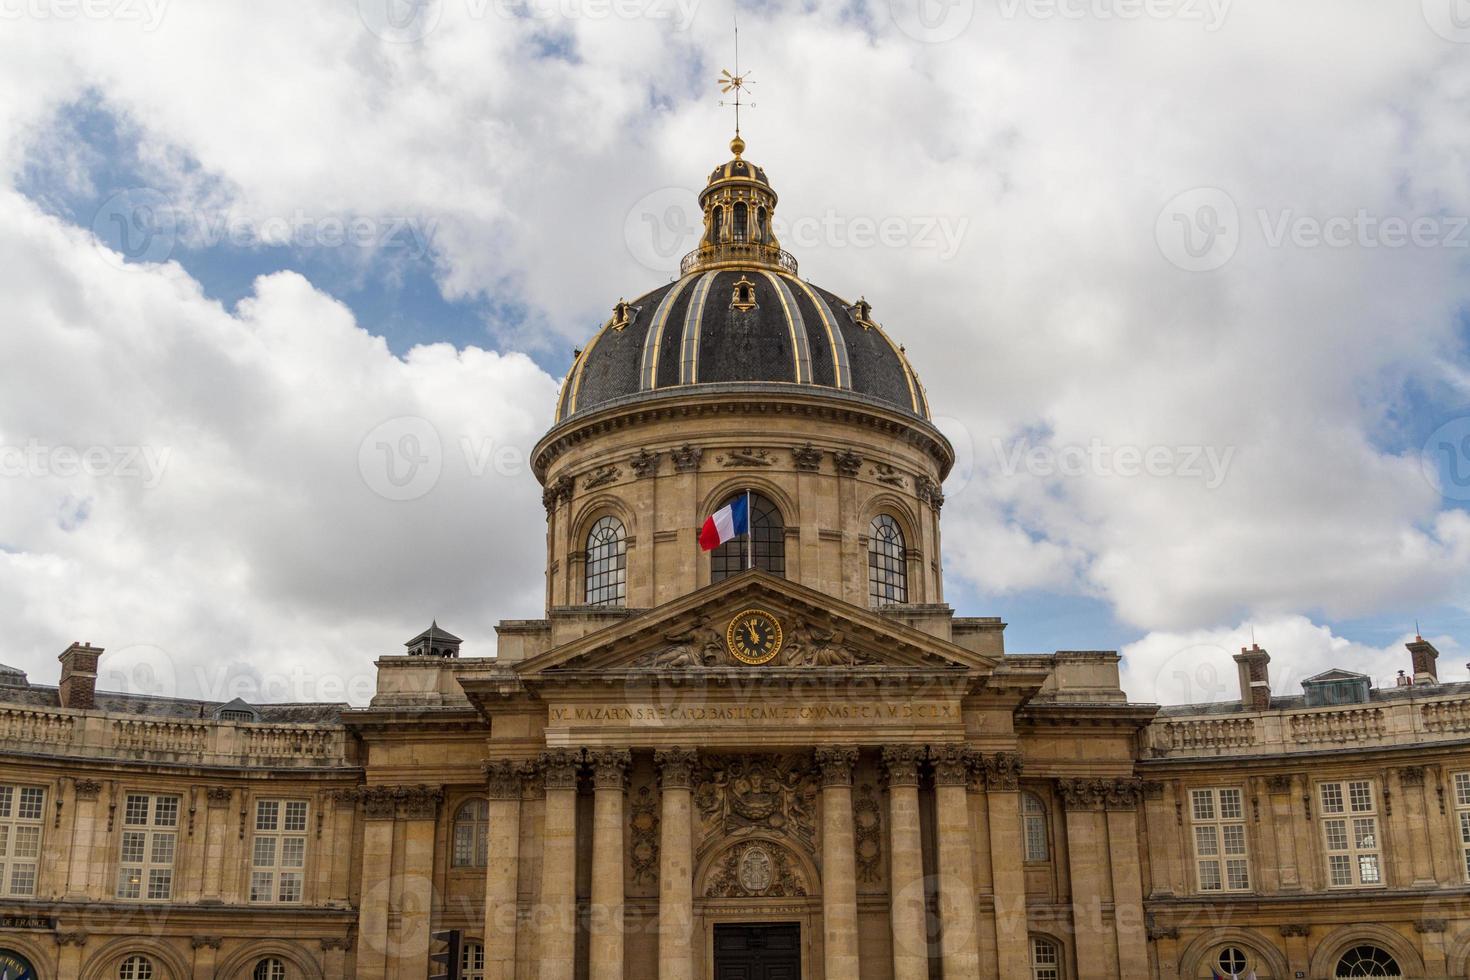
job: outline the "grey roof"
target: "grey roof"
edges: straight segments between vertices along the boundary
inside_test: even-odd
[[[452,643],[463,643],[460,638],[438,627],[437,620],[434,620],[429,628],[405,643],[405,646],[411,646],[425,639],[444,641]]]
[[[867,397],[925,420],[929,414],[924,392],[900,347],[889,339],[880,326],[859,316],[866,310],[788,273],[754,267],[695,272],[633,300],[631,320],[622,326],[608,322],[573,363],[558,402],[559,421],[640,394],[683,394],[698,387],[735,383],[779,383]],[[738,286],[751,289],[752,307],[732,302]]]
[[[172,719],[213,719],[216,711],[226,706],[225,702],[126,694],[98,691],[94,700],[96,710],[113,713]],[[288,703],[247,705],[258,714],[260,722],[293,723],[338,723],[340,712],[349,706],[344,702],[322,702],[318,703]],[[44,708],[60,706],[58,689],[54,686],[32,685],[26,688],[0,691],[0,702]]]
[[[1470,695],[1470,682],[1451,682],[1432,685],[1418,684],[1369,689],[1369,703],[1391,702],[1418,697]],[[1206,703],[1167,705],[1162,707],[1158,713],[1160,717],[1169,716],[1220,715],[1242,712],[1242,708],[1239,699]],[[1270,708],[1275,711],[1308,708],[1304,695],[1273,696],[1270,701]],[[1351,677],[1365,676],[1343,671]],[[1345,704],[1336,707],[1351,708],[1355,705]]]

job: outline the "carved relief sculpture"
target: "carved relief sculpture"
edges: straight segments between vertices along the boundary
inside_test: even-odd
[[[794,838],[811,852],[815,846],[817,783],[806,759],[798,756],[737,756],[715,758],[704,765],[694,799],[702,824],[704,839],[753,829],[766,830]]]

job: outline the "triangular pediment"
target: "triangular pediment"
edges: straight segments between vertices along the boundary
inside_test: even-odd
[[[869,609],[853,605],[793,582],[758,571],[743,573],[555,648],[515,666],[522,679],[626,672],[715,671],[826,672],[908,670],[990,673],[997,662]],[[778,626],[781,639],[776,653],[765,663],[742,662],[732,650],[731,622],[747,622],[754,614],[764,614]]]

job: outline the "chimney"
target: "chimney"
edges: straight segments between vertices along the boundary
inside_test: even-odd
[[[1268,670],[1270,658],[1266,651],[1253,642],[1250,648],[1242,648],[1241,653],[1233,657],[1238,666],[1238,674],[1241,697],[1242,710],[1257,711],[1269,710],[1271,697]]]
[[[1439,654],[1435,647],[1417,634],[1415,640],[1405,645],[1411,654],[1412,662],[1413,678],[1414,684],[1438,684],[1436,660]]]
[[[66,708],[91,709],[95,707],[95,690],[98,662],[104,648],[92,647],[90,642],[84,643],[73,642],[59,657],[62,667],[59,688],[60,705]]]

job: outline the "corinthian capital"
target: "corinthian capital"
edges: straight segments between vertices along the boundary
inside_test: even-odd
[[[885,746],[881,756],[887,773],[889,784],[893,786],[918,786],[918,766],[925,756],[922,746],[906,745]]]
[[[576,788],[578,774],[582,761],[582,753],[580,749],[571,749],[561,748],[548,750],[542,753],[538,760],[547,790],[563,790]]]
[[[935,783],[939,786],[965,786],[972,766],[976,760],[976,754],[969,747],[956,743],[947,743],[930,746],[929,755],[933,767]]]
[[[696,756],[694,749],[677,748],[663,749],[655,751],[655,761],[660,773],[661,784],[664,789],[680,788],[687,789],[691,787]]]
[[[815,750],[815,761],[821,773],[823,786],[851,786],[853,778],[853,769],[858,757],[858,751],[855,747],[833,746],[823,746]]]
[[[631,754],[630,750],[603,749],[588,752],[587,760],[593,771],[595,789],[611,789],[620,790],[624,787],[627,770],[631,763]]]

